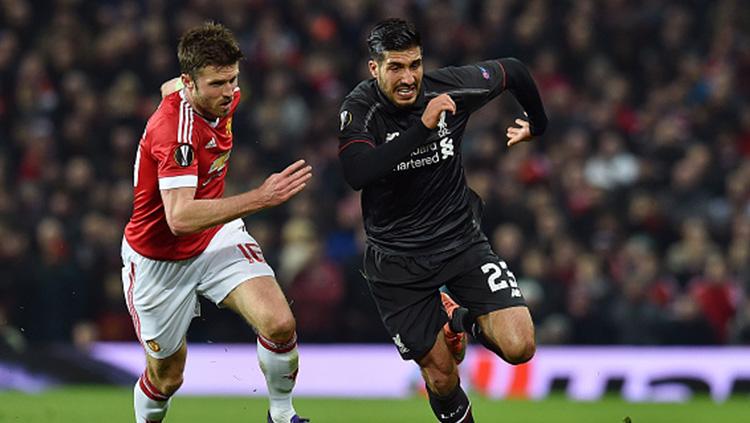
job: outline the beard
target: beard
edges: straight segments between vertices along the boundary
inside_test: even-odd
[[[421,81],[417,81],[412,84],[398,84],[388,90],[384,85],[386,84],[379,83],[380,89],[393,104],[399,107],[407,107],[412,105],[416,102],[421,85]]]

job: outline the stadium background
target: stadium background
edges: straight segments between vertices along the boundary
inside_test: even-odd
[[[315,179],[308,189],[288,205],[245,218],[249,231],[259,240],[293,306],[302,343],[389,343],[359,270],[363,241],[358,195],[344,184],[337,160],[338,107],[344,95],[367,74],[364,39],[371,25],[382,17],[399,16],[413,20],[422,32],[426,69],[514,55],[528,65],[538,84],[551,122],[548,131],[535,142],[506,149],[503,130],[521,113],[509,94],[491,103],[473,117],[465,136],[463,152],[469,183],[487,201],[483,225],[496,250],[515,271],[535,318],[539,345],[747,345],[750,341],[750,122],[750,8],[744,0],[459,1],[345,0],[325,2],[298,0],[156,1],[2,0],[0,12],[0,350],[11,355],[61,345],[86,353],[97,341],[134,341],[135,337],[122,295],[119,252],[122,230],[130,212],[134,153],[146,120],[159,102],[159,84],[178,74],[176,43],[183,30],[210,18],[233,29],[246,56],[240,79],[244,99],[233,121],[235,144],[227,180],[228,194],[258,186],[266,176],[301,156],[314,165]],[[195,343],[252,342],[252,335],[239,319],[204,302],[203,315],[192,325],[188,340]]]

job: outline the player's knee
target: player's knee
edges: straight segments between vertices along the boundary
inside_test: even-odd
[[[180,388],[184,381],[182,373],[161,373],[163,374],[158,374],[156,378],[152,381],[159,392],[166,396],[170,396],[174,394]]]
[[[173,395],[180,388],[184,380],[181,374],[180,376],[172,378],[167,379],[164,384],[162,392],[166,395],[169,396]]]
[[[533,338],[519,338],[507,344],[503,349],[504,358],[508,362],[515,365],[527,362],[533,358],[536,348],[535,342]]]
[[[293,337],[296,330],[296,323],[294,318],[291,313],[285,313],[266,324],[265,330],[263,331],[265,336],[272,341],[282,343],[289,341]]]

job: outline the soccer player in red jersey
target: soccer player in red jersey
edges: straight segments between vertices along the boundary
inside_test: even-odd
[[[293,408],[291,395],[299,367],[294,317],[258,244],[246,230],[241,217],[285,202],[304,189],[311,176],[311,167],[301,160],[268,177],[260,187],[231,197],[223,198],[224,186],[233,140],[231,121],[240,99],[238,83],[239,61],[243,56],[232,33],[220,24],[207,23],[186,32],[180,40],[178,51],[181,73],[177,89],[167,94],[148,122],[137,151],[134,174],[134,210],[126,227],[122,245],[123,285],[127,304],[138,338],[146,351],[147,367],[133,389],[136,423],[161,422],[166,414],[172,396],[182,384],[187,352],[185,336],[191,320],[200,313],[198,294],[241,315],[258,333],[258,361],[267,381],[270,403],[268,423],[302,422]]]

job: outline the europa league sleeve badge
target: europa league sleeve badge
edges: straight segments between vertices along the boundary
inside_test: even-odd
[[[175,148],[174,155],[174,159],[178,166],[183,167],[189,167],[192,163],[194,159],[194,152],[192,146],[189,144],[180,144]]]

